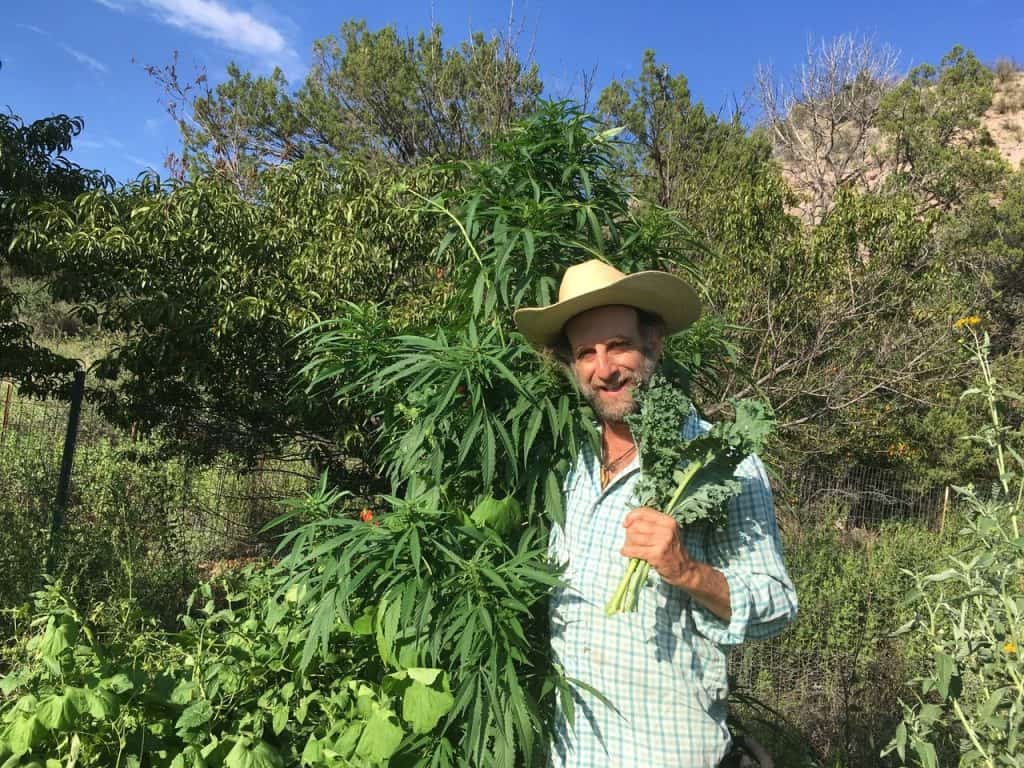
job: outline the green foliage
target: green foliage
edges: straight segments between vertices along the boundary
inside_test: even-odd
[[[627,192],[614,176],[615,144],[611,134],[598,132],[589,117],[563,104],[550,104],[494,148],[495,160],[462,166],[463,187],[420,198],[423,210],[437,214],[451,227],[437,249],[446,260],[454,290],[444,310],[448,322],[430,336],[401,335],[384,341],[365,308],[351,310],[311,339],[307,374],[314,389],[335,381],[339,398],[369,395],[382,406],[379,459],[396,488],[415,479],[443,489],[449,499],[470,509],[486,496],[516,495],[531,516],[541,509],[557,521],[561,504],[560,477],[584,434],[592,429],[588,420],[574,417],[584,407],[557,370],[534,352],[511,324],[516,307],[551,303],[565,267],[594,256],[611,260],[629,272],[644,266],[689,269],[686,255],[701,247],[689,230],[660,208],[630,209]]]
[[[404,38],[391,26],[371,31],[363,21],[345,21],[338,32],[313,42],[311,69],[297,89],[291,92],[282,72],[276,69],[268,76],[255,76],[231,63],[225,81],[210,89],[203,74],[192,83],[182,81],[175,61],[163,68],[148,68],[168,93],[171,113],[182,131],[185,167],[194,175],[217,174],[247,190],[263,169],[311,156],[351,158],[370,167],[394,162],[413,166],[432,159],[450,160],[480,156],[515,121],[533,111],[542,88],[536,66],[520,60],[512,40],[475,33],[456,47],[444,48],[440,26]]]
[[[350,304],[347,313],[310,337],[309,386],[333,386],[342,400],[358,393],[380,404],[379,459],[395,490],[378,528],[332,516],[299,530],[284,565],[292,571],[293,587],[309,601],[310,630],[306,659],[324,647],[323,631],[337,619],[350,623],[361,609],[375,614],[382,659],[402,667],[428,663],[451,673],[456,700],[449,726],[454,751],[474,765],[540,764],[549,741],[549,711],[555,689],[565,685],[548,661],[544,603],[556,579],[546,559],[546,525],[562,518],[561,479],[580,444],[594,435],[593,421],[566,379],[513,329],[512,314],[517,307],[551,303],[565,267],[593,257],[609,259],[628,271],[647,266],[690,270],[686,255],[702,247],[690,231],[662,208],[630,206],[628,193],[614,175],[618,149],[612,132],[600,132],[589,117],[566,104],[549,104],[493,148],[494,160],[460,165],[461,188],[418,197],[424,211],[436,213],[450,228],[438,247],[455,288],[444,310],[448,323],[430,335],[401,335],[385,340],[374,333],[373,311]],[[520,519],[511,498],[526,511]]]
[[[160,432],[170,450],[205,460],[225,450],[250,458],[286,448],[300,438],[329,455],[334,445],[345,445],[358,454],[365,410],[336,408],[331,403],[290,397],[292,378],[301,365],[291,337],[348,299],[387,301],[392,322],[417,322],[429,317],[440,286],[429,284],[432,272],[425,268],[431,224],[402,206],[392,189],[395,176],[372,176],[351,163],[311,160],[272,170],[260,177],[259,200],[254,203],[218,177],[165,185],[148,176],[111,194],[95,192],[79,197],[71,207],[50,204],[34,209],[31,224],[19,235],[19,246],[51,261],[56,272],[55,289],[60,296],[81,303],[83,311],[102,318],[104,328],[123,334],[125,340],[96,366],[100,376],[118,377],[117,386],[95,393],[107,415],[116,425]],[[401,178],[414,189],[416,180],[405,174]]]
[[[186,599],[203,572],[223,560],[249,554],[260,542],[258,528],[281,513],[276,498],[301,492],[310,482],[300,475],[275,471],[273,463],[258,475],[235,474],[230,466],[201,467],[162,457],[157,445],[114,433],[91,409],[85,408],[72,475],[72,485],[54,565],[68,595],[78,604],[87,605],[117,596],[129,596],[165,626],[172,626]],[[15,399],[0,448],[0,508],[6,510],[8,523],[0,532],[0,633],[5,634],[42,581],[56,499],[66,408]]]
[[[982,314],[995,344],[994,352],[998,356],[1010,351],[1021,352],[1024,348],[1024,325],[1019,321],[1024,312],[1024,169],[1018,169],[996,188],[995,194],[979,194],[971,198],[957,214],[946,219],[938,232],[939,247],[948,252],[961,254],[962,289],[967,309]]]
[[[625,418],[639,449],[642,474],[634,492],[638,505],[654,507],[673,517],[682,525],[705,523],[715,527],[723,527],[727,516],[727,502],[741,491],[740,483],[733,476],[736,469],[745,458],[760,451],[774,424],[770,411],[761,403],[749,400],[734,403],[735,421],[717,421],[708,432],[684,442],[681,436],[682,426],[691,413],[692,405],[682,390],[664,374],[656,373],[635,393],[638,410]],[[646,582],[651,566],[645,561],[630,557],[623,577],[605,610],[607,614],[635,611],[639,600],[639,591]]]
[[[729,122],[705,111],[703,103],[694,103],[685,75],[671,75],[667,66],[657,64],[654,51],[644,52],[640,76],[635,80],[613,81],[601,94],[597,105],[600,117],[610,124],[623,127],[632,139],[632,160],[638,164],[636,182],[640,195],[679,212],[709,237],[717,215],[709,203],[729,196],[728,191],[740,187],[746,192],[770,159],[771,148],[759,133],[748,136],[737,112]]]
[[[1006,170],[1006,165],[981,125],[980,118],[992,103],[994,75],[970,52],[956,46],[942,58],[938,68],[925,63],[917,67],[899,84],[884,96],[879,107],[878,126],[881,130],[886,153],[896,169],[888,182],[915,195],[924,206],[949,208],[964,203],[975,191],[990,190]]]
[[[335,514],[303,525],[283,537],[280,571],[288,576],[278,593],[293,597],[303,612],[306,637],[300,662],[302,669],[333,653],[331,633],[336,625],[371,628],[380,660],[396,679],[415,678],[417,668],[425,665],[446,671],[451,680],[451,694],[445,689],[406,696],[404,715],[421,732],[431,729],[441,716],[440,737],[423,743],[416,765],[450,765],[455,754],[474,765],[540,764],[547,745],[544,715],[557,681],[548,661],[546,643],[537,642],[546,625],[545,598],[558,577],[546,560],[546,542],[535,528],[505,539],[485,521],[468,518],[464,510],[445,510],[437,491],[407,500],[389,498],[375,509],[372,524]],[[318,508],[336,506],[345,494],[328,491],[325,482],[305,503]],[[289,514],[308,518],[302,504]]]
[[[5,280],[0,285],[0,378],[16,379],[28,391],[66,391],[69,385],[69,374],[76,368],[73,361],[52,353],[36,344],[32,337],[32,328],[18,319],[19,296],[6,285],[9,268],[29,274],[46,276],[45,264],[38,263],[13,243],[15,230],[32,204],[47,200],[67,201],[89,189],[107,189],[113,181],[96,171],[89,171],[71,162],[63,155],[71,149],[73,139],[84,127],[83,119],[59,115],[37,120],[27,125],[14,114],[0,114],[0,274]]]
[[[914,679],[916,701],[904,705],[905,717],[886,751],[895,751],[902,762],[932,768],[957,753],[961,766],[1022,766],[1021,740],[1024,735],[1024,668],[1019,650],[1024,642],[1024,546],[1019,519],[1024,507],[1024,461],[1020,431],[1005,423],[1005,414],[1024,400],[1024,396],[1005,388],[992,373],[988,333],[979,336],[969,320],[961,323],[969,338],[965,345],[982,371],[982,386],[964,391],[963,397],[977,397],[987,408],[987,421],[966,439],[984,446],[996,467],[997,481],[986,496],[970,485],[956,489],[970,515],[959,535],[961,546],[942,571],[932,573],[922,570],[907,571],[915,580],[915,590],[907,597],[916,614],[900,631],[909,633],[932,653],[933,661],[921,677]]]
[[[635,491],[639,504],[658,508],[687,524],[706,520],[717,526],[724,523],[724,503],[739,491],[738,483],[730,479],[739,464],[750,455],[760,451],[772,429],[774,419],[762,403],[748,400],[734,403],[735,419],[717,421],[707,433],[684,442],[681,438],[680,427],[691,414],[691,403],[681,390],[663,375],[655,374],[637,393],[638,412],[627,416],[626,420],[639,446],[643,475]]]
[[[180,631],[168,636],[140,619],[127,603],[107,604],[108,616],[100,626],[79,613],[56,584],[37,594],[37,614],[7,653],[9,671],[0,682],[0,757],[12,766],[70,761],[83,766],[153,765],[174,768],[196,765],[229,768],[282,768],[286,765],[325,766],[337,765],[386,766],[393,760],[406,761],[436,734],[437,724],[454,705],[446,673],[436,669],[416,668],[389,675],[373,665],[367,633],[332,628],[331,652],[303,672],[297,663],[304,643],[297,601],[273,597],[276,584],[266,571],[249,570],[242,574],[241,587],[225,582],[217,592],[207,583],[191,597]],[[359,674],[377,671],[377,684],[361,680]]]
[[[815,507],[797,522],[784,518],[782,531],[786,563],[800,599],[800,613],[786,632],[770,640],[736,647],[729,664],[733,679],[731,701],[745,726],[758,711],[751,712],[749,696],[772,705],[779,715],[768,717],[768,724],[755,727],[755,733],[779,765],[804,765],[808,745],[821,756],[818,765],[879,766],[878,752],[900,721],[899,698],[907,693],[903,681],[927,664],[926,652],[907,636],[892,638],[892,631],[912,616],[903,599],[914,583],[904,569],[937,567],[953,548],[948,533],[944,535],[913,523],[890,522],[875,530],[849,529],[842,526],[843,509]],[[787,733],[786,721],[803,733],[803,751],[794,749],[801,744]]]

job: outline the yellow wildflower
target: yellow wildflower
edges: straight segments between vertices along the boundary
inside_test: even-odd
[[[1004,653],[1009,654],[1016,654],[1018,650],[1017,644],[1011,640],[1004,643],[1003,648]]]
[[[977,327],[981,322],[981,318],[976,315],[969,315],[961,318],[955,321],[953,325],[954,329],[960,329],[966,327]]]

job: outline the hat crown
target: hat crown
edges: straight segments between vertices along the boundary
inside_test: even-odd
[[[626,277],[624,273],[612,266],[596,259],[592,259],[583,263],[569,267],[564,274],[560,285],[558,298],[559,302],[565,301],[598,289],[604,288],[617,282]]]

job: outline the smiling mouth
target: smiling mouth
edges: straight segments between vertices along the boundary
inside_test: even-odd
[[[602,393],[609,394],[617,394],[626,389],[628,385],[629,381],[623,381],[613,385],[606,385],[598,388]]]

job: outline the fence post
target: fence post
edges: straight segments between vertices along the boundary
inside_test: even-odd
[[[57,496],[52,521],[49,552],[46,570],[48,574],[52,574],[59,548],[60,531],[64,521],[64,515],[68,501],[72,466],[84,393],[85,371],[80,369],[75,371],[71,394],[71,399],[58,484]]]
[[[944,528],[949,500],[949,485],[946,485],[944,493],[944,498],[943,505],[941,510],[939,530],[940,534],[944,532]]]
[[[8,424],[11,401],[12,399],[13,383],[8,383],[7,388],[4,405],[2,425],[0,429],[0,443],[2,443],[5,437]]]

